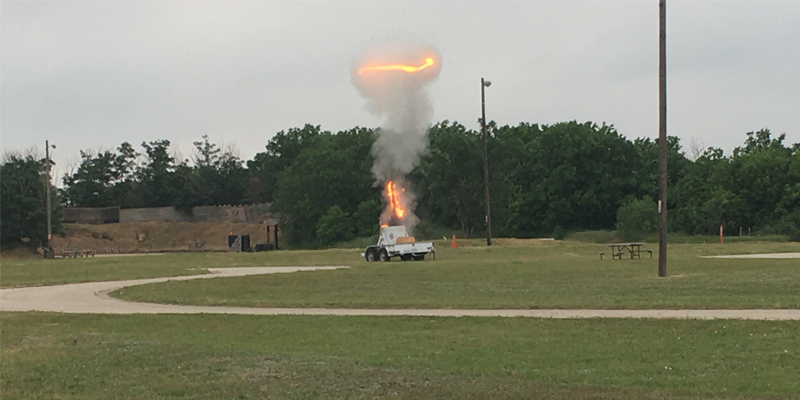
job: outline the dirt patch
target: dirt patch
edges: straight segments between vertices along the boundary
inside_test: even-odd
[[[100,252],[122,252],[126,253],[139,252],[182,251],[194,250],[199,251],[226,251],[228,244],[227,238],[229,234],[238,235],[250,235],[251,246],[266,242],[266,226],[258,224],[239,224],[219,221],[211,222],[162,222],[148,221],[110,224],[65,224],[65,236],[54,236],[52,242],[53,248],[67,248],[94,249]]]
[[[493,240],[500,246],[531,246],[541,244],[546,244],[555,242],[553,238],[544,238],[528,239],[506,238],[501,238]]]

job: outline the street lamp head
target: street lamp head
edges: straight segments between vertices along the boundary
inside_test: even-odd
[[[487,80],[484,80],[483,84],[486,88],[487,87],[491,86],[491,81]]]

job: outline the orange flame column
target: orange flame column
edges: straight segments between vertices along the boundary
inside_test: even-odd
[[[387,198],[390,206],[398,219],[402,219],[405,214],[405,210],[402,204],[401,199],[403,188],[399,192],[397,189],[397,185],[392,182],[394,181],[388,181],[386,187]]]

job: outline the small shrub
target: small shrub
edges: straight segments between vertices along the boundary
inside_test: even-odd
[[[443,237],[449,241],[453,234],[460,236],[460,232],[456,229],[448,227],[440,226],[432,222],[423,219],[415,226],[412,235],[416,237],[419,240],[430,240],[443,238]]]
[[[557,240],[562,240],[566,237],[567,233],[566,229],[565,229],[560,225],[558,225],[554,228],[553,233],[553,238]]]
[[[643,240],[649,233],[657,231],[658,227],[658,212],[656,202],[648,197],[641,199],[633,199],[627,202],[618,209],[617,218],[617,231],[621,238],[625,240]]]
[[[373,236],[377,235],[379,232],[379,218],[382,210],[382,206],[380,202],[374,199],[370,199],[359,204],[353,218],[355,225],[355,234],[360,237]]]
[[[353,225],[349,215],[342,210],[337,206],[332,206],[325,215],[320,218],[317,224],[316,236],[319,242],[324,245],[330,245],[336,242],[350,240],[353,236]]]

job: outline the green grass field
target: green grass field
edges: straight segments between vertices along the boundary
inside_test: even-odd
[[[698,257],[709,254],[800,251],[800,243],[747,243],[732,245],[671,245],[668,278],[657,278],[657,258],[636,260],[601,260],[598,253],[604,246],[572,242],[539,242],[522,246],[492,247],[461,247],[454,250],[440,245],[436,261],[414,262],[367,263],[357,258],[357,250],[333,250],[318,252],[329,255],[329,264],[352,265],[352,269],[151,284],[121,289],[111,295],[129,300],[162,303],[270,307],[424,308],[476,308],[485,309],[508,308],[522,309],[535,308],[675,309],[800,308],[800,262],[796,259],[707,259]]]
[[[331,258],[340,262],[359,260],[352,255],[358,251],[350,249],[344,250],[310,251],[280,251],[265,253],[222,253],[218,252],[198,253],[160,253],[152,255],[143,255],[119,257],[74,258],[49,260],[37,258],[15,258],[2,260],[2,272],[0,276],[0,284],[3,288],[86,282],[137,279],[171,276],[190,275],[204,273],[203,268],[255,266],[312,265],[326,265]]]
[[[2,360],[2,393],[4,399],[65,399],[124,398],[138,399],[375,398],[546,398],[562,399],[719,398],[788,398],[800,396],[800,324],[793,322],[634,320],[549,320],[520,318],[268,317],[203,315],[129,316],[70,315],[31,313],[7,313],[3,315]]]
[[[80,315],[7,312],[0,314],[0,393],[3,399],[236,399],[427,398],[500,399],[523,398],[576,399],[800,399],[800,322],[588,319],[369,317],[196,315]],[[603,246],[576,242],[499,241],[491,250],[478,245],[480,241],[461,241],[454,251],[440,241],[436,261],[368,263],[358,258],[359,250],[289,251],[248,254],[211,253],[69,260],[2,260],[2,287],[10,287],[191,274],[209,267],[282,265],[349,265],[352,269],[166,283],[125,288],[117,296],[154,301],[209,304],[375,307],[519,307],[690,308],[800,308],[800,266],[796,260],[757,260],[705,259],[701,255],[782,252],[800,252],[799,243],[678,244],[670,246],[669,278],[656,278],[656,260],[599,260]]]

